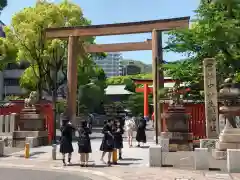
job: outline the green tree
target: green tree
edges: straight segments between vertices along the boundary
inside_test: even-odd
[[[12,63],[15,62],[17,54],[17,49],[16,49],[14,44],[11,40],[3,38],[0,38],[0,71],[1,71],[5,68],[8,63]]]
[[[152,74],[136,74],[138,75],[134,75],[120,76],[112,76],[114,77],[107,78],[107,84],[110,85],[120,85],[124,84],[128,81],[129,82],[128,80],[131,80],[132,78],[141,79],[150,79],[152,78]]]
[[[105,100],[105,88],[107,87],[106,82],[106,76],[102,68],[96,67],[96,65],[93,69],[91,76],[90,75],[86,76],[87,75],[84,76],[86,81],[85,82],[85,83],[80,82],[79,85],[79,91],[78,96],[79,94],[79,100],[80,104],[87,108],[89,112],[97,112],[101,111],[102,105]],[[79,111],[81,111],[81,109],[82,108],[78,107]],[[89,77],[87,80],[86,77]],[[86,83],[89,82],[88,84]]]
[[[135,117],[136,116],[140,116],[138,115],[143,114],[144,106],[144,97],[143,93],[137,93],[130,95],[128,101],[126,103],[127,109],[129,109]],[[149,96],[149,109],[152,102],[152,96]]]
[[[223,0],[201,0],[200,4],[196,11],[196,16],[190,29],[175,30],[170,32],[170,37],[168,43],[168,47],[170,51],[182,53],[186,53],[189,57],[188,66],[182,66],[183,69],[178,68],[175,70],[179,71],[174,75],[178,74],[180,79],[183,73],[189,72],[189,65],[193,68],[190,75],[194,78],[190,81],[195,83],[197,80],[200,85],[203,88],[202,60],[205,58],[216,58],[217,62],[217,74],[218,82],[221,83],[225,77],[233,76],[238,77],[240,65],[240,40],[239,26],[240,20],[240,2],[236,0],[227,1]],[[186,65],[186,62],[181,63]]]
[[[16,50],[17,60],[19,61],[24,59],[29,62],[30,66],[26,73],[23,77],[21,81],[21,85],[26,85],[28,81],[31,82],[31,79],[28,78],[30,74],[35,77],[33,84],[33,86],[35,82],[40,93],[44,90],[48,89],[50,92],[53,88],[53,72],[58,71],[56,72],[64,73],[60,70],[66,70],[65,65],[66,67],[67,42],[62,40],[57,39],[51,40],[46,40],[44,36],[44,32],[45,28],[50,27],[68,26],[85,25],[89,25],[90,23],[83,15],[80,7],[72,3],[65,1],[59,4],[50,3],[46,1],[39,2],[33,7],[26,8],[17,13],[13,16],[12,21],[10,26],[5,27],[6,38],[2,38],[2,42],[3,46],[7,47],[11,47]],[[93,38],[88,38],[85,43],[93,43]],[[83,58],[87,57],[89,56],[84,54]],[[62,79],[58,80],[62,82]]]
[[[0,13],[1,15],[2,10],[6,7],[8,3],[7,0],[0,0]]]

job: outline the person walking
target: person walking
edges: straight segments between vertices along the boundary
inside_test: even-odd
[[[104,158],[105,154],[108,153],[108,160],[107,162],[108,166],[111,166],[111,159],[112,153],[114,149],[114,137],[112,133],[113,126],[113,122],[112,120],[108,120],[106,124],[104,126],[102,132],[104,134],[102,142],[100,147],[100,151],[103,151],[101,158],[101,161],[105,163]]]
[[[142,117],[139,122],[137,129],[136,139],[138,143],[137,147],[140,147],[140,143],[146,143],[146,131],[145,133],[146,127],[146,120]]]
[[[81,167],[88,167],[89,155],[89,153],[92,153],[92,151],[90,137],[89,135],[92,133],[90,127],[89,129],[87,121],[83,121],[79,130],[78,131],[79,135],[78,142],[78,152],[80,155],[80,163]]]
[[[127,135],[129,147],[133,147],[132,146],[133,132],[135,128],[135,122],[134,118],[128,117],[127,117],[125,121],[125,129],[127,133]]]
[[[124,132],[123,127],[122,128],[121,124],[119,120],[116,120],[114,126],[113,130],[114,142],[114,148],[118,150],[119,160],[122,160],[122,154],[123,142],[123,138],[122,136]]]
[[[75,130],[75,129],[71,123],[67,119],[63,119],[61,128],[60,129],[61,133],[60,146],[60,153],[62,153],[62,161],[64,166],[66,166],[65,155],[68,154],[68,161],[69,165],[71,163],[71,159],[73,150],[72,141],[72,134]]]

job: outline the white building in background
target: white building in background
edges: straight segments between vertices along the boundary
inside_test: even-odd
[[[24,71],[28,66],[27,63],[19,63],[21,64],[13,63],[9,63],[6,68],[2,71],[0,71],[0,100],[3,100],[5,96],[9,96],[13,95],[18,96],[23,94],[27,92],[26,91],[20,87],[19,81],[21,76]]]
[[[117,76],[121,75],[122,71],[121,70],[120,62],[123,58],[122,59],[122,54],[120,53],[108,53],[107,57],[103,59],[98,59],[98,58],[94,60],[97,65],[103,69],[107,77],[116,76]]]
[[[3,100],[5,96],[16,95],[21,95],[25,93],[26,91],[20,87],[19,81],[21,76],[25,69],[29,66],[27,63],[23,62],[19,64],[15,63],[9,63],[6,68],[2,71],[0,71],[0,100]],[[5,25],[1,20],[0,22],[0,37],[5,37],[5,33],[4,33],[3,29]]]

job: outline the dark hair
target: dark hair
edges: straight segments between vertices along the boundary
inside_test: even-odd
[[[67,125],[69,121],[65,119],[63,120],[62,121],[62,126],[66,126]]]
[[[82,128],[87,127],[87,121],[82,121],[81,123],[81,127],[84,127]]]
[[[112,119],[108,119],[107,123],[111,123],[113,120]]]

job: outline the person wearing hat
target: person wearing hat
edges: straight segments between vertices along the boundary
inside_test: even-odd
[[[62,161],[64,166],[66,165],[65,156],[67,153],[68,155],[68,161],[69,165],[71,162],[71,158],[73,150],[72,141],[72,135],[74,130],[75,132],[75,129],[71,123],[67,118],[66,118],[62,120],[62,125],[60,129],[61,133],[60,144],[60,153],[62,153]]]

